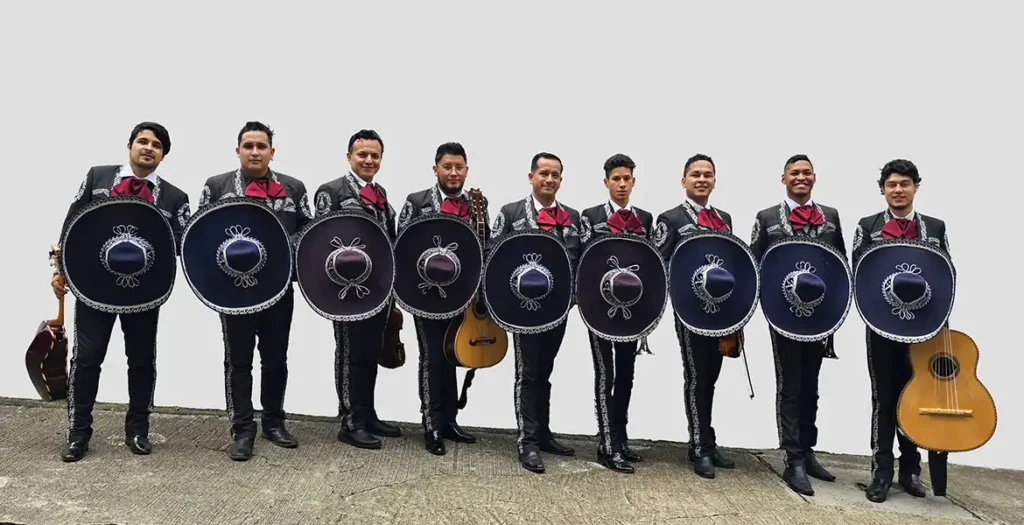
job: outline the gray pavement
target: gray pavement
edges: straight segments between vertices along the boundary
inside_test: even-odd
[[[253,460],[242,463],[227,458],[228,424],[221,412],[162,408],[151,419],[152,456],[133,456],[123,444],[123,405],[98,405],[90,454],[81,462],[66,464],[59,460],[65,417],[63,404],[0,397],[0,522],[27,525],[83,523],[102,524],[320,524],[324,523],[465,524],[774,524],[1024,524],[1024,472],[950,465],[949,498],[911,498],[894,487],[886,504],[873,504],[864,498],[863,485],[868,479],[868,458],[819,453],[819,459],[839,477],[835,483],[814,482],[816,496],[804,497],[790,491],[780,479],[781,455],[778,451],[727,450],[738,461],[736,470],[721,470],[714,481],[698,478],[685,458],[685,443],[637,441],[635,448],[645,456],[635,475],[613,473],[594,462],[595,441],[588,436],[559,436],[578,450],[575,458],[544,455],[549,472],[539,475],[523,470],[517,462],[512,432],[477,428],[478,444],[456,446],[449,442],[447,456],[435,457],[423,449],[421,431],[414,425],[403,425],[404,437],[386,440],[382,450],[360,450],[336,441],[336,422],[323,418],[296,416],[289,426],[301,445],[292,451],[259,439]]]

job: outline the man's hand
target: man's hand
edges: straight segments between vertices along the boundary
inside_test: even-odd
[[[62,299],[65,295],[67,291],[63,277],[59,274],[55,274],[51,280],[51,285],[55,295],[58,299]]]

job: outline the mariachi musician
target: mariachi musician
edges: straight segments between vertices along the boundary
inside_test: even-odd
[[[395,292],[397,302],[407,311],[413,314],[419,349],[419,396],[425,448],[436,456],[446,454],[445,439],[460,443],[475,443],[476,438],[463,430],[456,421],[458,409],[458,395],[455,365],[446,358],[444,348],[446,335],[451,327],[460,322],[461,316],[478,292],[483,270],[484,246],[475,232],[478,225],[470,212],[470,202],[464,186],[469,171],[465,149],[460,143],[449,142],[440,145],[436,150],[433,171],[437,182],[425,190],[409,194],[400,212],[397,226],[399,235],[394,247],[398,266],[398,279]],[[490,238],[486,198],[483,202],[485,239]]]
[[[821,341],[807,342],[793,340],[769,327],[775,360],[777,395],[777,422],[781,448],[785,450],[785,469],[782,477],[793,491],[806,495],[813,495],[813,490],[808,476],[827,481],[834,481],[835,477],[816,461],[813,451],[817,441],[818,379],[823,358],[835,358],[833,334]],[[801,236],[819,239],[833,246],[846,258],[846,251],[838,210],[812,201],[811,194],[817,178],[812,164],[807,155],[799,154],[791,157],[785,162],[781,180],[786,189],[786,200],[757,212],[752,230],[750,246],[759,264],[770,243],[784,237]]]
[[[286,414],[283,407],[288,376],[287,357],[294,304],[292,252],[299,232],[312,219],[307,190],[300,180],[269,168],[274,155],[273,132],[265,123],[250,121],[238,132],[236,152],[241,165],[234,170],[207,178],[201,191],[200,208],[209,207],[200,217],[199,209],[186,234],[183,250],[184,268],[193,275],[211,277],[190,279],[195,294],[210,308],[219,313],[223,333],[226,398],[233,442],[228,452],[232,460],[247,461],[253,454],[256,426],[253,417],[251,368],[257,345],[261,362],[261,424],[263,437],[284,448],[296,448],[298,443],[285,426]],[[225,200],[231,200],[220,207],[215,205]]]
[[[695,154],[684,164],[682,182],[687,197],[681,204],[660,214],[657,219],[654,239],[670,269],[676,333],[682,356],[684,375],[684,405],[688,421],[689,440],[688,457],[694,464],[694,472],[704,478],[715,478],[715,468],[735,469],[735,462],[720,453],[712,420],[714,390],[723,364],[722,339],[726,340],[735,353],[743,352],[742,329],[755,312],[758,289],[758,269],[747,246],[732,234],[732,220],[730,214],[709,204],[709,198],[716,185],[716,168],[712,159],[705,154]]]
[[[186,193],[157,174],[156,170],[171,148],[169,133],[161,124],[143,121],[134,127],[127,142],[128,160],[124,165],[95,166],[90,169],[73,199],[64,222],[61,237],[61,272],[54,275],[51,284],[58,298],[63,297],[69,287],[75,297],[74,336],[67,396],[68,428],[62,458],[65,462],[79,461],[87,453],[92,435],[92,412],[97,393],[101,366],[106,355],[115,320],[120,318],[127,356],[129,404],[125,420],[125,444],[132,453],[144,455],[153,451],[148,435],[155,391],[157,330],[159,311],[170,295],[175,278],[182,231],[190,216],[189,201]]]
[[[896,324],[890,316],[892,306],[877,293],[895,265],[900,250],[894,247],[871,257],[878,260],[863,268],[881,267],[887,270],[878,274],[867,289],[857,289],[858,307],[866,322],[866,342],[868,366],[872,389],[872,425],[871,438],[872,460],[871,481],[866,491],[866,499],[875,502],[885,502],[894,477],[893,439],[898,440],[900,450],[898,483],[910,496],[925,497],[925,490],[920,481],[921,457],[917,445],[897,429],[896,410],[900,394],[912,375],[909,356],[909,342],[914,332],[930,334],[941,328],[945,317],[936,320],[919,314]],[[896,159],[889,162],[882,168],[878,184],[887,204],[887,210],[862,218],[859,222],[853,238],[853,262],[857,267],[867,250],[881,241],[891,239],[921,240],[942,250],[948,258],[949,249],[946,225],[942,220],[914,211],[913,201],[921,180],[918,169],[910,160]],[[929,451],[929,463],[936,496],[944,495],[946,453]],[[934,294],[926,307],[948,312],[951,305],[941,303]],[[896,293],[903,280],[895,280],[894,287]],[[954,275],[941,274],[941,278],[953,279]]]
[[[492,245],[484,278],[485,300],[496,323],[512,334],[516,357],[516,374],[514,400],[518,431],[517,447],[521,464],[526,469],[540,474],[545,468],[539,451],[566,456],[575,455],[575,450],[558,442],[550,429],[550,376],[565,333],[565,320],[574,301],[571,284],[580,254],[580,217],[578,212],[555,199],[562,182],[563,166],[561,160],[551,153],[541,152],[533,157],[528,178],[532,188],[531,196],[504,205],[496,216],[492,230],[495,236],[507,236],[500,252],[498,244]],[[510,288],[509,280],[514,277],[515,288]]]
[[[383,445],[378,437],[401,437],[400,429],[379,419],[374,406],[375,390],[379,359],[383,346],[393,305],[368,318],[356,321],[333,321],[335,341],[335,381],[339,404],[340,430],[336,438],[357,448],[378,449]],[[373,217],[383,227],[392,243],[396,236],[396,212],[388,200],[385,188],[375,180],[381,165],[384,146],[382,139],[375,131],[363,129],[351,135],[348,144],[349,173],[319,186],[315,193],[314,201],[317,217],[339,210],[361,211]]]
[[[633,384],[635,359],[639,340],[646,346],[646,338],[657,326],[667,306],[667,274],[659,252],[650,240],[653,229],[653,215],[629,203],[635,180],[635,162],[625,154],[615,154],[604,163],[605,185],[609,192],[609,201],[582,211],[580,240],[583,248],[575,283],[580,314],[588,328],[595,371],[595,402],[599,432],[598,459],[603,466],[615,471],[633,473],[642,457],[628,448],[627,424],[630,396]]]

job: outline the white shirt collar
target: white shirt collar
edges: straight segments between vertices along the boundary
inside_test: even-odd
[[[126,177],[136,177],[129,164],[126,164],[121,166],[116,176],[116,180],[120,180]],[[154,184],[155,184],[159,178],[158,174],[154,171],[143,179],[146,180]]]
[[[359,188],[361,189],[366,186],[369,182],[363,179],[350,170],[349,173],[355,180]]]
[[[693,208],[699,212],[701,210],[705,208],[705,207],[706,206],[702,206],[691,199],[687,198],[686,200]],[[708,207],[706,208],[712,209],[712,208],[709,203]]]
[[[800,206],[797,202],[787,197],[786,201],[791,211],[792,210]],[[813,200],[810,199],[804,204],[808,206],[813,206],[814,204]]]
[[[531,194],[531,198],[532,198],[535,209],[539,213],[544,207],[536,197],[535,195]],[[552,207],[558,207],[558,203],[556,199],[552,204]]]
[[[459,193],[454,195],[449,194],[443,191],[439,183],[435,187],[438,193],[442,199],[447,198],[460,198],[468,196],[465,188],[461,189]]]
[[[618,211],[624,209],[612,200],[608,200],[610,205],[613,213]],[[628,211],[633,211],[632,204],[627,202],[627,204],[624,208]]]
[[[916,215],[916,210],[912,210],[909,214],[902,218],[910,220],[914,220]],[[887,209],[888,214],[893,218],[899,218],[893,213],[891,209]]]

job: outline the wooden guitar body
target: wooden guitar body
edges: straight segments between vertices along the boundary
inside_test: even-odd
[[[43,321],[37,329],[35,335],[26,352],[25,357],[26,368],[31,382],[42,400],[49,401],[67,399],[68,383],[67,360],[68,356],[66,335],[64,325],[64,298],[59,299],[58,314],[55,319]],[[59,269],[59,246],[53,245],[50,252],[51,265]]]
[[[976,375],[980,352],[973,340],[962,332],[946,327],[930,340],[910,345],[909,353],[913,375],[901,393],[897,410],[897,421],[904,434],[920,447],[937,452],[962,452],[976,449],[988,442],[994,434],[997,420],[996,408],[992,396]]]
[[[456,366],[475,369],[491,367],[501,362],[507,353],[508,343],[507,333],[490,318],[478,299],[474,300],[464,313],[460,322],[451,324],[445,336],[444,351],[447,360]]]

